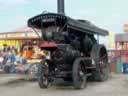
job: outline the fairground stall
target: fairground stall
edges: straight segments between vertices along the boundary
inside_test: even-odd
[[[116,53],[116,60],[118,67],[118,71],[125,72],[123,73],[128,73],[128,69],[126,69],[128,66],[128,33],[124,33],[120,34],[116,34],[115,39]]]
[[[40,30],[35,29],[33,30],[34,29],[27,27],[23,27],[25,28],[20,28],[15,30],[11,32],[6,32],[0,33],[0,48],[1,50],[5,47],[11,48],[14,47],[18,50],[19,53],[20,51],[25,49],[26,50],[34,49],[36,51],[33,53],[37,53],[38,49],[38,45],[40,40],[41,34]],[[27,59],[31,59],[30,57]]]
[[[23,44],[29,41],[31,41],[33,43],[39,41],[39,36],[37,35],[41,35],[40,32],[40,30],[36,30],[38,31],[36,32],[32,29],[28,27],[23,27],[25,28],[20,28],[10,32],[6,32],[0,33],[0,47],[1,47],[6,44],[6,45],[11,46],[15,46],[19,47]]]
[[[38,68],[36,66],[39,64],[41,59],[39,58],[38,57],[38,53],[40,53],[40,48],[38,47],[40,40],[41,34],[40,30],[34,29],[34,30],[28,27],[24,27],[26,28],[21,28],[10,32],[6,32],[0,33],[0,51],[2,55],[3,60],[5,60],[5,56],[6,57],[9,59],[5,61],[7,62],[5,63],[0,63],[0,69],[4,70],[4,72],[9,73],[13,73],[22,72],[27,73],[25,72],[29,73],[30,72],[27,72]],[[12,47],[13,48],[18,51],[16,52],[14,52],[15,61],[13,62],[15,66],[15,67],[12,68],[10,64],[9,57],[13,55],[11,55],[9,54],[12,52]],[[28,61],[23,64],[23,60],[25,59]],[[5,49],[10,51],[5,51],[2,50]],[[21,58],[19,59],[18,60],[20,61],[17,61],[17,58]],[[11,50],[9,50],[9,49],[11,49]]]

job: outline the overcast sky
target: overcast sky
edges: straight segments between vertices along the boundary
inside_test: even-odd
[[[123,24],[127,22],[128,22],[128,11],[127,13],[128,5],[128,0],[65,0],[65,9],[66,15],[67,15],[74,18],[80,18],[85,19],[90,21],[96,25],[102,28],[104,28],[114,33],[119,33],[123,32]],[[46,10],[50,12],[56,12],[57,8],[57,0],[0,0],[0,32],[5,32],[14,30],[18,28],[26,26],[28,18],[41,13],[45,10]]]

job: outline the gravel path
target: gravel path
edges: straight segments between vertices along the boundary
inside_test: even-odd
[[[64,83],[55,85],[50,87],[51,88],[45,89],[40,89],[38,86],[37,82],[17,82],[15,83],[2,86],[0,86],[0,96],[128,96],[128,75],[112,75],[108,81],[102,82],[88,82],[88,84],[86,88],[82,90],[75,90],[70,86],[64,86]]]

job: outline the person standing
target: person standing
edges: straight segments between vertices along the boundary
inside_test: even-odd
[[[9,54],[9,58],[8,58],[10,61],[10,71],[11,73],[15,73],[15,67],[14,63],[15,61],[15,57],[14,52],[11,51]]]

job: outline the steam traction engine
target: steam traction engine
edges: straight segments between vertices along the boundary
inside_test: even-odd
[[[38,72],[39,70],[39,77],[38,82],[40,87],[43,88],[47,88],[49,84],[55,80],[55,78],[61,78],[65,80],[65,81],[69,81],[73,83],[74,88],[79,89],[84,88],[86,85],[86,81],[89,76],[91,76],[94,80],[103,81],[107,79],[108,78],[109,68],[108,62],[107,51],[104,45],[100,45],[95,38],[94,35],[100,35],[104,36],[108,35],[108,31],[99,28],[89,22],[85,20],[76,20],[62,14],[48,13],[44,13],[46,14],[41,14],[30,19],[29,18],[28,25],[30,27],[36,28],[42,30],[42,41],[40,44],[40,48],[43,50],[47,50],[49,54],[45,57],[49,57],[47,58],[42,60]]]

